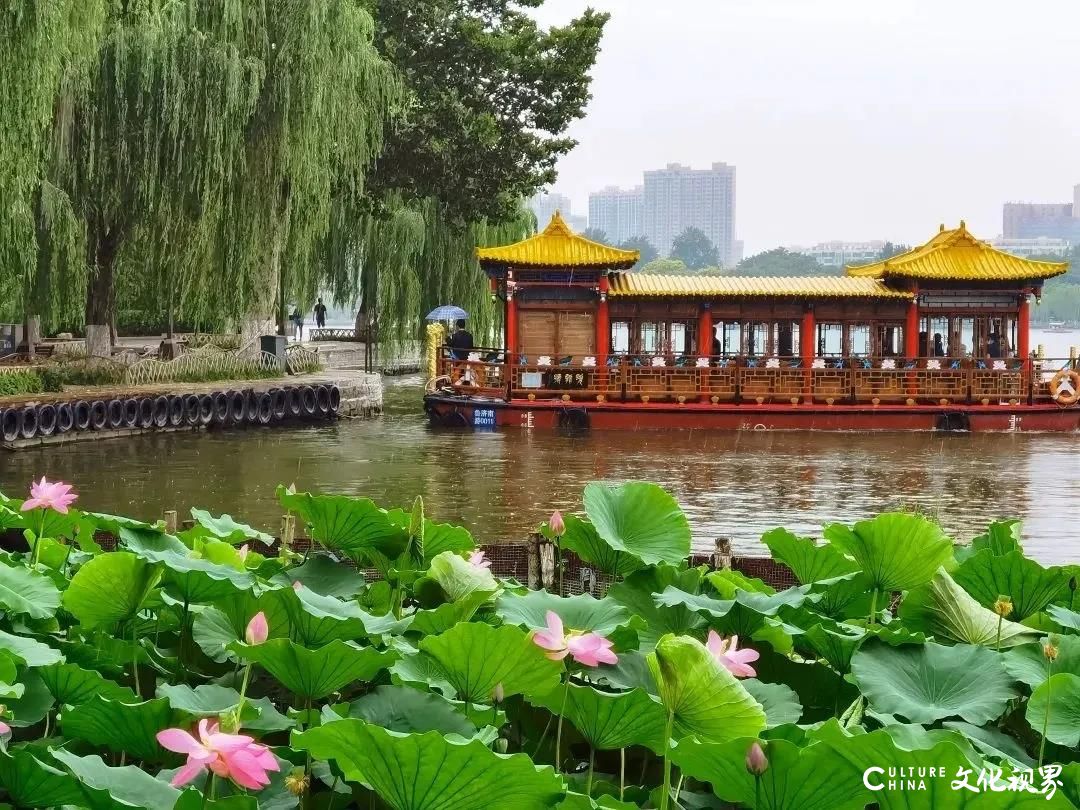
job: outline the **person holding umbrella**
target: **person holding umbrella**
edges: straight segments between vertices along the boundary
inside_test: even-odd
[[[463,318],[456,321],[456,331],[452,334],[448,340],[448,346],[452,349],[455,359],[460,360],[466,360],[474,345],[474,340],[472,335],[466,328],[466,322]]]

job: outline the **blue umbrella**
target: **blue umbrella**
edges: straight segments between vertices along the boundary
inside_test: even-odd
[[[431,321],[452,321],[466,319],[468,314],[460,307],[453,305],[445,305],[437,307],[426,316],[426,320]]]

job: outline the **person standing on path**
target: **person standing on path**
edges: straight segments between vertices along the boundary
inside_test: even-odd
[[[325,328],[326,322],[326,307],[320,297],[314,309],[316,324],[318,328]]]

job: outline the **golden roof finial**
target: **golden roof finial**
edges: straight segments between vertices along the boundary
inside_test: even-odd
[[[965,220],[961,219],[959,225],[959,229],[962,230],[966,230],[966,224]]]
[[[945,224],[943,223],[942,222],[939,226],[939,232],[944,232],[945,230]]]

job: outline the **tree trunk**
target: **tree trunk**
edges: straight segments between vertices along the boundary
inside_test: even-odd
[[[116,319],[115,304],[115,262],[121,240],[119,227],[115,226],[108,230],[100,224],[89,246],[91,274],[88,285],[85,319],[87,327],[87,354],[109,356],[115,340]],[[108,338],[104,341],[97,329],[93,342],[90,337],[91,327],[100,327],[107,332]]]

